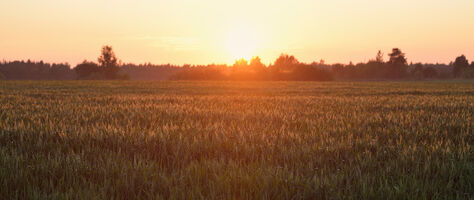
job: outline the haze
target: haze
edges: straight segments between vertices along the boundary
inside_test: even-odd
[[[182,64],[232,63],[240,57],[247,58],[256,55],[261,56],[263,63],[270,63],[281,53],[293,54],[302,62],[318,61],[323,58],[327,63],[363,62],[373,58],[379,49],[386,53],[394,47],[401,48],[407,55],[409,62],[447,63],[463,53],[468,57],[474,57],[474,0],[419,0],[415,1],[403,0],[392,1],[346,0],[319,1],[315,0],[283,1],[251,1],[185,0],[163,1],[139,0],[71,0],[67,1],[53,0],[1,0],[0,5],[0,60],[16,60],[27,59],[76,64],[85,59],[95,61],[103,44],[113,46],[119,58],[126,62],[140,63],[144,62]]]

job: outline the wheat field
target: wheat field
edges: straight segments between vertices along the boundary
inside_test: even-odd
[[[473,199],[474,193],[474,82],[333,82],[329,83],[307,82],[180,82],[64,81],[0,81],[0,199]]]

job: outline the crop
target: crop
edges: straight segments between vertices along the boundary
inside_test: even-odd
[[[178,82],[62,81],[2,81],[0,85],[0,199],[469,199],[474,197],[474,84],[470,82],[360,82],[356,83],[274,82]]]

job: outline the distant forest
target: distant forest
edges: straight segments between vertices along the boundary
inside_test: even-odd
[[[205,65],[189,65],[179,66],[175,65],[133,64],[124,64],[119,61],[110,46],[104,46],[97,63],[88,61],[79,64],[73,68],[68,64],[52,64],[43,62],[23,61],[0,62],[0,80],[129,80],[240,80],[269,81],[316,81],[349,80],[412,80],[447,79],[474,79],[474,62],[469,63],[466,57],[462,54],[449,64],[436,64],[408,63],[404,53],[396,47],[388,55],[389,59],[385,62],[383,53],[379,50],[374,58],[366,63],[332,64],[325,64],[324,61],[309,63],[299,62],[294,56],[283,54],[268,66],[262,63],[259,57],[254,57],[249,61],[242,59],[238,60],[232,65],[219,65],[215,64]]]

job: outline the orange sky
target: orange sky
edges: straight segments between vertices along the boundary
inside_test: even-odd
[[[144,63],[142,62],[182,64],[232,63],[239,57],[249,58],[253,55],[259,55],[266,64],[273,62],[280,53],[294,54],[300,61],[309,62],[324,59],[328,63],[342,63],[366,61],[374,56],[379,49],[386,53],[393,47],[399,47],[406,53],[409,61],[416,62],[448,63],[461,54],[465,54],[470,60],[474,60],[474,1],[470,0],[377,0],[334,0],[330,1],[310,0],[296,0],[292,1],[272,0],[257,1],[253,0],[228,1],[216,0],[176,0],[170,1],[142,0],[1,0],[0,8],[0,59],[11,60],[22,59],[43,60],[49,62],[67,62],[74,65],[85,59],[96,61],[102,45],[112,45],[118,57],[125,62]]]

